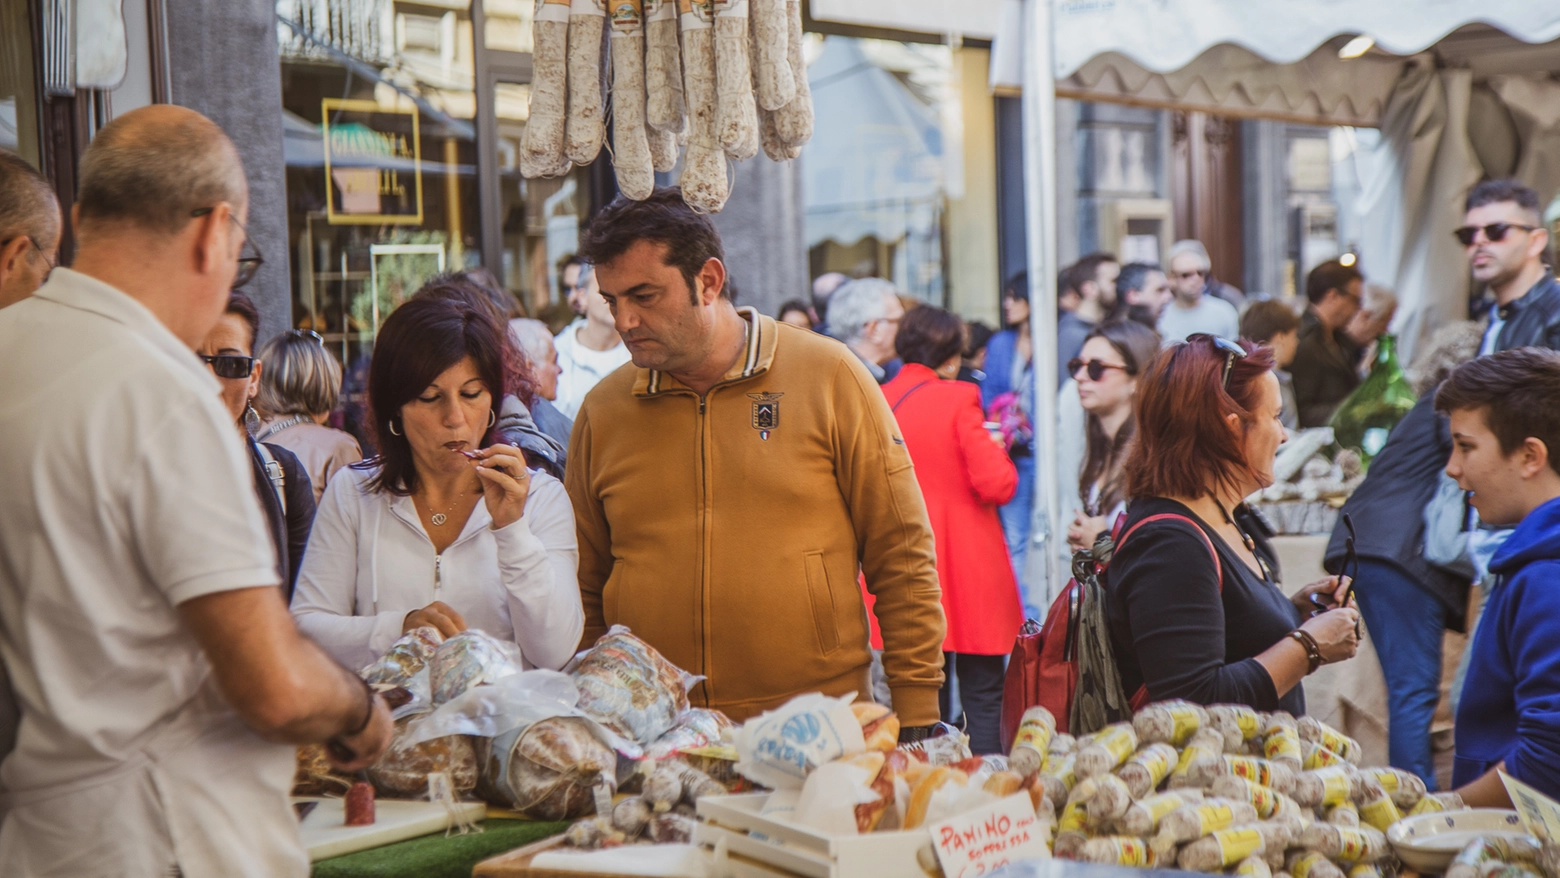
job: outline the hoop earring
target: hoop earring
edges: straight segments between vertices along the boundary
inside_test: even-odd
[[[496,423],[496,412],[490,408],[490,418],[487,426],[490,430]]]
[[[393,419],[387,421],[387,428],[391,434],[398,437],[403,435],[395,429],[394,423]]]

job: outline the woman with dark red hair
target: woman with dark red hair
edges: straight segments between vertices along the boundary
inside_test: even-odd
[[[1270,348],[1198,334],[1162,353],[1138,383],[1137,439],[1124,467],[1130,503],[1122,537],[1107,570],[1108,620],[1124,692],[1144,690],[1150,702],[1179,697],[1203,704],[1232,703],[1301,715],[1306,707],[1301,680],[1322,664],[1351,658],[1356,651],[1358,612],[1353,606],[1337,607],[1349,580],[1329,578],[1303,588],[1292,597],[1284,595],[1269,528],[1242,500],[1272,483],[1274,456],[1286,435],[1280,419],[1281,397]]]

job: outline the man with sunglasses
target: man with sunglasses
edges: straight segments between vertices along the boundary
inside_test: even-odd
[[[73,224],[79,242],[72,267],[57,269],[36,295],[0,313],[0,385],[7,387],[0,428],[0,655],[19,710],[14,749],[0,763],[0,860],[7,875],[142,875],[307,876],[308,862],[288,800],[298,743],[326,743],[337,769],[352,773],[374,764],[394,730],[385,701],[298,631],[280,592],[276,557],[256,500],[250,466],[216,380],[193,351],[222,316],[232,287],[259,262],[245,253],[248,189],[238,152],[219,127],[193,110],[160,103],[121,115],[99,131],[81,159]]]
[[[0,309],[31,296],[45,282],[56,263],[62,227],[59,205],[51,186],[45,178],[17,155],[0,148]]]
[[[1237,305],[1217,293],[1224,286],[1211,278],[1210,261],[1206,250],[1199,241],[1185,240],[1177,243],[1171,248],[1167,275],[1175,297],[1161,314],[1158,327],[1165,344],[1180,342],[1192,334],[1203,333],[1226,339],[1236,339],[1239,333]],[[1240,295],[1238,290],[1230,289],[1233,295]]]
[[[1560,285],[1544,261],[1550,236],[1542,221],[1539,195],[1534,190],[1510,179],[1483,181],[1468,194],[1463,225],[1454,231],[1457,241],[1465,248],[1474,280],[1487,287],[1495,300],[1480,355],[1534,345],[1560,350]]]

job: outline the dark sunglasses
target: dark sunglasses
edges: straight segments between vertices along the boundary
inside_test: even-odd
[[[1512,228],[1532,232],[1538,227],[1521,224],[1498,222],[1482,226],[1466,226],[1455,229],[1454,234],[1458,241],[1464,246],[1472,246],[1475,242],[1479,231],[1483,231],[1487,240],[1493,243],[1502,241]]]
[[[248,356],[228,355],[204,356],[200,358],[209,366],[217,377],[232,380],[249,378],[253,371],[256,358]]]
[[[1092,381],[1101,381],[1107,369],[1115,369],[1130,373],[1126,366],[1106,363],[1096,359],[1085,361],[1080,358],[1074,357],[1067,364],[1067,376],[1075,376],[1080,369],[1086,369],[1087,377]]]
[[[1221,386],[1227,390],[1231,372],[1235,361],[1244,359],[1248,356],[1248,352],[1238,344],[1226,339],[1206,333],[1195,333],[1187,337],[1188,342],[1201,338],[1208,339],[1220,351],[1226,354],[1226,359],[1221,378]]]
[[[285,332],[288,337],[305,338],[311,339],[322,346],[324,346],[325,342],[322,336],[313,330],[293,329]]]
[[[244,226],[230,212],[229,219],[246,235],[238,259],[238,270],[232,285],[232,289],[238,289],[244,286],[253,278],[264,263],[263,257]],[[206,207],[193,210],[190,216],[198,218],[212,213],[215,207]]]
[[[1196,277],[1205,277],[1208,271],[1202,270],[1194,270],[1187,272],[1177,272],[1173,273],[1174,277],[1181,280],[1189,280]]]

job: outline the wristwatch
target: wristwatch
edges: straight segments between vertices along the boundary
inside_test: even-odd
[[[906,726],[900,728],[898,740],[901,744],[918,742],[933,737],[932,733],[936,726]]]
[[[1307,675],[1315,672],[1324,662],[1317,643],[1310,633],[1301,629],[1294,629],[1286,636],[1298,643],[1305,649],[1309,664]]]

